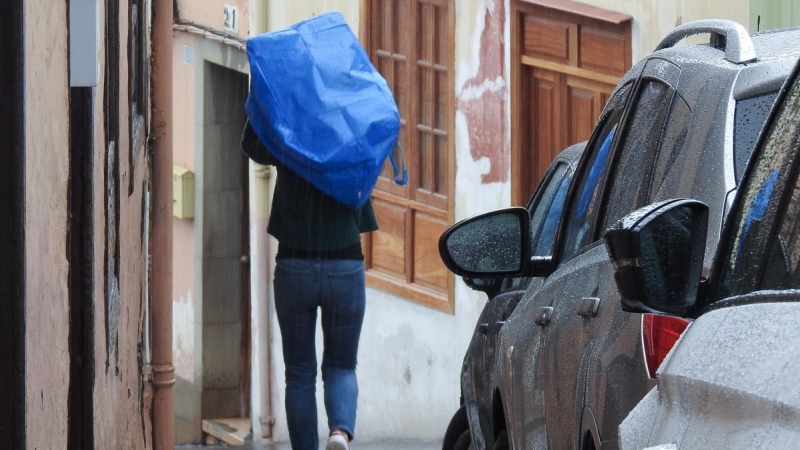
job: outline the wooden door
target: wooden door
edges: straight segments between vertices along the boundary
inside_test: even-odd
[[[562,0],[515,0],[513,4],[512,23],[512,203],[521,205],[527,202],[553,159],[567,146],[588,139],[608,97],[621,77],[631,66],[630,28],[632,17],[579,3]]]

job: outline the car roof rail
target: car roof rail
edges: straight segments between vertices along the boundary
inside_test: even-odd
[[[675,28],[663,39],[655,50],[659,50],[672,47],[684,38],[699,34],[709,33],[713,36],[711,42],[715,47],[725,51],[725,60],[738,64],[755,60],[757,56],[750,36],[744,27],[735,21],[720,19],[705,19],[688,22]]]

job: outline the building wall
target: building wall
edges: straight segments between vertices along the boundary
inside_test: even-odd
[[[654,50],[663,37],[677,25],[693,20],[714,18],[735,20],[748,29],[750,21],[750,0],[734,0],[730,1],[710,0],[684,0],[672,1],[642,0],[578,0],[580,2],[627,14],[633,16],[632,39],[633,63]]]
[[[194,173],[194,218],[173,220],[173,360],[176,367],[175,406],[177,444],[197,443],[202,441],[201,422],[205,418],[220,418],[219,414],[209,413],[217,405],[227,405],[239,395],[232,390],[213,396],[207,384],[224,379],[229,384],[232,375],[219,373],[223,369],[232,367],[231,360],[223,357],[235,355],[237,371],[239,346],[231,351],[220,344],[239,337],[240,328],[230,320],[238,321],[238,293],[222,292],[214,288],[238,279],[230,269],[239,267],[239,256],[222,258],[212,246],[239,237],[238,230],[215,229],[213,218],[237,216],[226,209],[229,205],[238,207],[238,202],[224,200],[238,192],[209,192],[208,187],[217,182],[215,168],[221,167],[214,153],[203,148],[207,142],[222,139],[235,143],[227,146],[238,157],[238,129],[233,139],[220,131],[224,126],[208,125],[209,115],[218,110],[225,116],[225,109],[232,105],[215,103],[213,81],[209,80],[209,65],[246,75],[249,71],[245,53],[239,48],[224,43],[219,37],[224,33],[233,34],[223,30],[223,4],[232,4],[239,8],[238,36],[246,36],[249,28],[249,1],[243,0],[205,2],[179,1],[176,23],[194,25],[193,30],[209,29],[217,31],[213,39],[183,29],[174,31],[173,56],[173,163]],[[226,306],[219,304],[214,293],[231,295]]]
[[[750,0],[750,24],[749,28],[751,31],[760,30],[764,30],[794,26],[800,26],[800,4],[795,0]]]
[[[144,333],[146,295],[145,291],[147,242],[144,238],[148,169],[146,144],[142,142],[134,143],[131,135],[129,93],[128,45],[120,45],[119,50],[120,67],[118,85],[119,107],[115,110],[106,110],[104,104],[106,84],[115,82],[102,76],[94,95],[94,129],[100,131],[95,134],[93,191],[94,266],[94,368],[95,426],[94,441],[96,448],[145,448],[152,445],[145,386],[143,382],[142,366],[148,362],[144,353],[144,341],[148,338]],[[119,124],[119,136],[115,146],[114,160],[109,167],[109,151],[105,134],[106,114],[117,117]],[[120,42],[127,42],[130,11],[126,2],[120,2],[118,14]],[[118,293],[110,292],[109,285],[113,283],[108,273],[110,259],[118,268]],[[115,195],[109,192],[114,170],[118,171],[118,179],[112,182]],[[116,258],[111,235],[118,241],[119,254]],[[118,214],[112,223],[108,219],[111,214]],[[105,59],[101,59],[102,67],[109,63]]]
[[[136,151],[132,146],[129,123],[127,46],[121,46],[118,83],[119,109],[105,110],[106,79],[101,75],[97,87],[87,88],[91,99],[85,110],[71,109],[70,98],[78,92],[69,88],[68,33],[68,2],[23,1],[25,40],[24,148],[25,162],[25,398],[25,431],[27,448],[69,448],[78,433],[92,433],[80,442],[93,442],[95,448],[141,449],[151,447],[149,407],[142,367],[146,362],[144,352],[145,255],[147,246],[144,216],[146,181],[148,176],[144,132]],[[80,142],[94,144],[80,150],[90,154],[91,170],[75,172],[72,176],[86,176],[82,201],[93,203],[92,224],[83,223],[84,229],[68,229],[72,215],[83,211],[70,211],[72,183],[69,166],[84,164],[73,156],[71,132],[91,133]],[[92,335],[86,338],[91,348],[71,344],[70,308],[79,305],[90,313]],[[120,251],[109,256],[118,269],[118,290],[109,296],[107,221],[110,210],[116,215],[114,237]],[[68,245],[75,234],[91,234],[93,246],[82,260],[73,260]],[[119,121],[119,138],[114,147],[116,158],[109,160],[106,144],[106,113]],[[70,389],[84,380],[91,382],[81,390],[87,411],[80,411],[70,406]],[[120,40],[128,37],[128,6],[119,5]],[[85,273],[88,292],[71,285],[70,271]],[[87,128],[71,129],[71,117],[80,113],[88,113]],[[105,31],[106,11],[100,9],[100,29]],[[100,55],[106,54],[105,34],[101,32]],[[101,56],[100,73],[105,73],[106,60]],[[111,189],[107,180],[116,177]]]
[[[455,315],[439,312],[372,288],[367,288],[367,308],[360,342],[357,373],[359,380],[358,418],[356,428],[357,439],[362,442],[393,440],[435,441],[441,438],[453,413],[458,409],[460,392],[459,377],[463,357],[480,311],[485,301],[485,296],[471,291],[459,280],[456,284]],[[334,10],[342,13],[357,36],[360,29],[360,2],[351,0],[308,1],[292,2],[272,1],[267,3],[267,19],[270,30],[282,28],[319,13]],[[288,441],[284,403],[284,369],[280,335],[275,315],[271,310],[271,353],[273,386],[271,404],[276,422],[271,436],[277,441]],[[508,184],[496,183],[489,190],[473,191],[476,196],[467,203],[463,197],[466,193],[457,192],[456,213],[461,217],[500,206],[503,197],[509,199]],[[455,11],[457,36],[480,37],[487,9],[482,1],[458,1]],[[485,70],[478,75],[478,49],[459,48],[457,43],[456,79],[468,80],[477,85],[483,85]],[[317,383],[318,425],[320,437],[325,437],[329,431],[323,405],[323,387],[320,374]],[[507,108],[502,98],[504,93],[493,86],[490,101],[499,100],[485,116],[492,118]],[[507,130],[493,128],[480,138],[507,140]],[[457,126],[457,148],[465,146],[470,138],[468,131]],[[464,169],[479,179],[488,162],[482,160],[474,164],[476,169]],[[461,60],[471,58],[477,70],[465,76],[459,72],[470,64]],[[318,361],[322,356],[321,329],[318,324],[317,335]],[[473,109],[468,117],[478,119],[480,115]],[[501,146],[489,156],[503,155]],[[472,25],[479,19],[481,24],[479,31]],[[463,182],[472,183],[475,179],[468,176]],[[499,24],[492,22],[492,34]],[[496,72],[489,71],[493,83]],[[461,159],[457,164],[461,176]]]
[[[193,22],[220,31],[224,31],[224,5],[230,5],[234,6],[238,9],[239,17],[238,32],[226,31],[227,33],[236,35],[245,38],[249,35],[249,20],[248,20],[250,4],[250,0],[211,0],[201,1],[179,0],[176,19]]]
[[[360,387],[357,433],[360,441],[403,439],[430,441],[441,439],[452,414],[458,408],[460,367],[478,316],[487,297],[468,289],[458,277],[455,284],[455,315],[441,313],[369,287],[367,293],[367,309],[361,341],[358,372]],[[457,0],[455,4],[455,220],[510,205],[510,22],[511,0]],[[749,0],[723,2],[716,0],[661,2],[651,0],[581,0],[585,3],[633,15],[633,61],[645,56],[677,24],[700,18],[730,18],[747,26],[751,17]],[[260,325],[264,334],[253,342],[253,429],[262,424],[261,433],[254,432],[255,440],[265,435],[276,441],[287,441],[281,343],[269,285],[258,311],[254,308],[253,325],[267,313],[270,321]],[[249,24],[263,23],[265,28],[251,25],[252,34],[279,29],[320,13],[333,10],[341,12],[357,35],[361,29],[362,1],[356,0],[251,1],[258,6]],[[178,318],[178,311],[197,320],[199,300],[187,278],[176,279],[176,343],[176,361],[179,376],[189,378],[197,364],[198,338],[186,324],[193,319]],[[197,152],[198,144],[190,141],[198,132],[189,118],[196,109],[198,88],[187,83],[176,90],[176,107],[183,111],[175,124],[184,131],[176,132],[176,160],[191,166],[191,149]],[[211,23],[218,5],[205,7],[184,1],[180,3],[181,17]],[[176,248],[190,249],[189,238],[177,235],[191,233],[192,224],[176,222]],[[263,245],[269,282],[275,242]],[[183,55],[183,45],[192,38],[176,35],[175,55]],[[327,435],[324,407],[318,408],[320,436]],[[252,237],[263,228],[265,217],[250,229]],[[323,387],[320,379],[317,387],[318,405],[322,405]],[[318,358],[322,351],[321,332],[318,328]],[[259,372],[258,365],[269,365],[269,373]],[[267,426],[269,414],[275,418],[274,428]],[[182,77],[191,77],[186,66]],[[184,272],[198,274],[196,267]],[[188,269],[190,261],[180,263]]]
[[[25,411],[27,448],[67,448],[69,363],[68,338],[69,325],[67,280],[68,268],[66,243],[69,122],[68,51],[66,2],[28,1],[23,3],[25,11],[25,89],[24,104],[26,125],[25,136],[25,304],[25,334],[26,400]]]

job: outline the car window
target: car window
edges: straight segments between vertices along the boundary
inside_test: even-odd
[[[763,148],[755,159],[753,168],[740,193],[739,206],[734,216],[734,225],[727,241],[720,270],[716,299],[745,294],[761,289],[800,288],[800,272],[798,268],[800,259],[800,239],[798,230],[800,219],[800,182],[795,161],[800,141],[800,85],[796,80],[780,108],[775,120],[766,137]]]
[[[554,168],[545,188],[541,195],[536,198],[536,204],[529,207],[529,211],[533,208],[531,216],[532,256],[546,256],[550,254],[552,245],[568,189],[573,173],[572,169],[565,163],[559,163]]]
[[[584,154],[588,156],[582,176],[575,190],[576,194],[572,203],[568,222],[566,226],[563,260],[567,260],[576,254],[586,244],[589,237],[590,218],[595,215],[600,204],[597,187],[606,168],[612,144],[628,98],[631,83],[621,87],[609,101],[607,107],[607,112],[601,120],[597,133],[592,139]]]
[[[689,107],[667,84],[654,80],[647,80],[643,84],[635,105],[621,148],[609,185],[610,191],[608,198],[603,229],[607,229],[627,214],[652,202],[673,168],[683,146],[690,117]]]
[[[736,183],[739,184],[748,161],[755,147],[757,139],[767,119],[772,105],[779,92],[776,91],[738,101],[736,105],[734,125],[734,168]]]

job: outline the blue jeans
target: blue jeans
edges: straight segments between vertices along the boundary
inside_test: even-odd
[[[365,310],[365,278],[363,262],[358,260],[292,259],[278,259],[276,265],[274,283],[276,311],[282,338],[286,383],[285,405],[291,443],[294,450],[317,450],[319,443],[317,428],[317,410],[315,393],[317,370],[315,343],[317,309],[321,310],[324,349],[322,365],[322,377],[324,385],[324,399],[329,429],[341,429],[354,436],[358,387],[355,372],[359,339]]]

